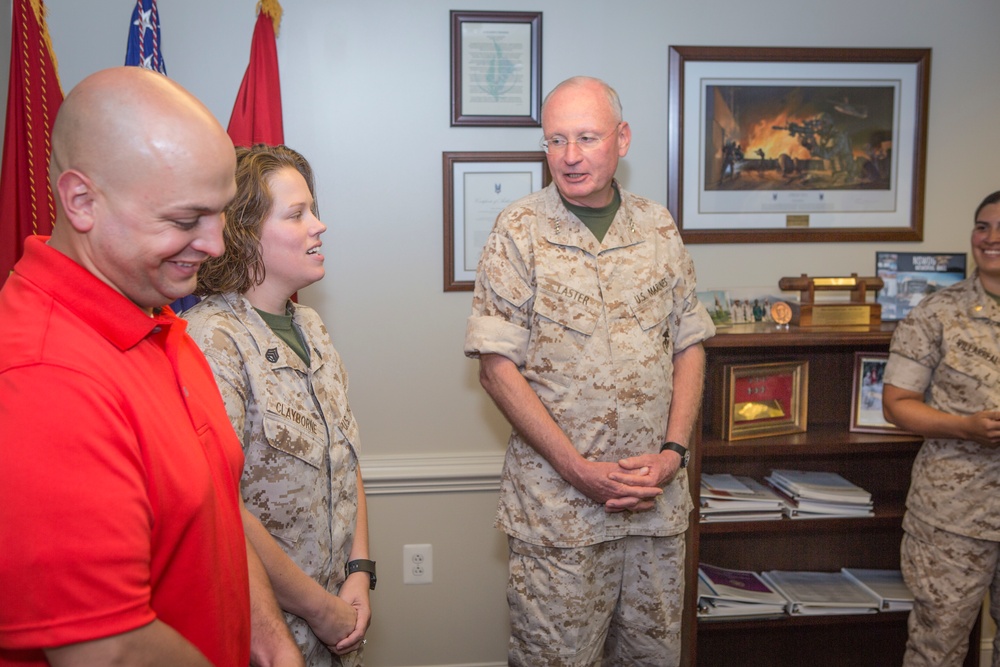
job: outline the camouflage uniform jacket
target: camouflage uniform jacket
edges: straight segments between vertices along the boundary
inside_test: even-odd
[[[358,426],[347,402],[347,373],[318,314],[310,308],[289,302],[293,322],[303,336],[311,361],[309,368],[267,325],[246,298],[236,294],[212,295],[184,313],[190,334],[203,350],[213,370],[232,423],[243,444],[246,460],[241,485],[244,502],[293,560],[307,574],[333,593],[339,590],[354,537],[358,504],[357,471]],[[310,666],[338,664],[301,619],[287,614],[289,625]]]
[[[974,276],[924,298],[896,328],[883,381],[903,389],[924,394],[926,404],[947,414],[964,415],[1000,408],[1000,307],[984,290],[978,276]],[[1000,540],[1000,456],[997,450],[969,441],[931,438],[925,441],[915,459],[906,509],[920,519],[940,529],[972,538],[995,541]]]
[[[601,244],[581,221],[566,209],[554,184],[512,204],[501,213],[482,253],[465,341],[466,356],[494,353],[511,358],[557,423],[587,460],[615,461],[623,457],[657,452],[665,437],[672,394],[673,354],[714,335],[714,325],[695,295],[695,269],[666,208],[620,189],[622,204]],[[671,536],[685,530],[692,505],[686,475],[680,474],[665,489],[652,511],[611,513],[572,487],[515,431],[510,438],[502,476],[497,525],[508,534],[530,543],[560,547],[585,546],[629,535]]]

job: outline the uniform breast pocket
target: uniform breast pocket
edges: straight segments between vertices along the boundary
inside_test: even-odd
[[[935,373],[936,396],[940,399],[955,403],[963,413],[974,412],[987,409],[996,409],[995,400],[996,392],[995,388],[1000,384],[1000,374],[998,370],[996,358],[991,350],[977,354],[955,347],[947,352]],[[970,345],[971,349],[978,351],[980,348]]]
[[[319,430],[312,419],[301,423],[296,420],[276,415],[269,411],[264,418],[264,426],[265,436],[269,445],[278,450],[317,468],[322,466],[325,455],[325,438],[315,431]]]
[[[533,324],[529,355],[544,354],[541,367],[549,367],[558,374],[564,371],[563,365],[575,362],[585,352],[601,316],[601,305],[599,300],[568,289],[569,295],[540,287],[534,303],[535,320]]]
[[[271,534],[292,545],[321,513],[326,493],[326,438],[312,432],[307,425],[269,411],[263,418],[263,434],[266,440],[248,460],[242,479],[243,495],[248,506]]]
[[[655,328],[667,319],[669,312],[667,301],[663,299],[651,298],[637,304],[632,304],[632,311],[634,316],[643,330],[648,331]]]

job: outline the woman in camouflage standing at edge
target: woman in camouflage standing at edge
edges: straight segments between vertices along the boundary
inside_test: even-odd
[[[232,423],[242,443],[247,458],[241,482],[247,535],[260,555],[294,635],[310,667],[361,664],[361,649],[371,616],[369,592],[375,585],[374,562],[369,560],[366,504],[358,463],[358,427],[347,401],[347,373],[324,325],[315,310],[292,302],[291,295],[325,276],[320,236],[326,229],[318,217],[311,166],[300,154],[284,146],[259,146],[237,149],[237,195],[226,209],[225,254],[206,262],[199,272],[197,294],[207,297],[184,314],[192,337],[198,342],[212,366]]]

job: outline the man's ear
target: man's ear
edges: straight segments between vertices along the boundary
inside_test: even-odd
[[[60,174],[56,182],[58,198],[65,213],[68,221],[77,232],[86,233],[93,227],[95,220],[95,198],[96,192],[92,183],[86,175],[74,169],[70,169]]]
[[[622,120],[622,126],[618,134],[619,157],[625,157],[629,149],[631,140],[631,129],[628,123]]]

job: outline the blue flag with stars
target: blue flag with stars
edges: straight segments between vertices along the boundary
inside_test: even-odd
[[[137,66],[156,71],[166,75],[166,70],[161,49],[161,41],[159,17],[156,5],[156,0],[136,0],[136,4],[133,10],[130,28],[125,61],[125,66]]]
[[[125,66],[138,66],[167,75],[161,48],[161,37],[159,17],[155,0],[136,0],[131,19],[125,62]],[[197,303],[200,299],[192,294],[172,302],[171,307],[175,313],[180,313]]]

